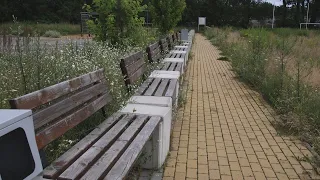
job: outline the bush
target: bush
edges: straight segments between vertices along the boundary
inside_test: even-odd
[[[186,6],[186,4],[185,0],[151,0],[150,5],[149,3],[149,8],[152,15],[153,23],[154,24],[159,28],[162,33],[167,33],[174,28],[181,19],[182,18],[182,14]]]
[[[139,17],[139,13],[143,12],[145,6],[141,6],[142,0],[93,0],[92,6],[86,5],[86,9],[90,12],[96,12],[100,15],[96,20],[92,20],[86,21],[91,31],[95,36],[96,39],[102,41],[108,41],[112,44],[124,44],[128,40],[130,41],[131,37],[137,33],[141,33],[137,31],[143,26],[144,19]]]
[[[46,37],[56,38],[60,38],[61,36],[61,35],[58,31],[50,30],[48,31],[46,31],[43,36]]]

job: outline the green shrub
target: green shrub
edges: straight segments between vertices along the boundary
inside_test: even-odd
[[[139,13],[143,12],[146,6],[141,6],[142,0],[93,0],[92,6],[86,5],[86,9],[90,12],[96,12],[100,15],[96,20],[92,20],[86,21],[91,31],[95,36],[96,39],[102,41],[108,41],[112,44],[124,44],[128,40],[130,41],[132,36],[136,33],[141,33],[138,31],[142,26],[144,19],[139,17]]]
[[[50,31],[46,31],[43,36],[46,37],[56,38],[60,38],[61,36],[61,35],[58,31],[52,30],[48,30]]]
[[[178,23],[181,19],[182,18],[182,14],[186,6],[186,4],[185,0],[151,0],[150,5],[149,3],[149,8],[152,15],[152,19],[153,23],[154,24],[159,28],[161,32],[165,34],[172,30]]]

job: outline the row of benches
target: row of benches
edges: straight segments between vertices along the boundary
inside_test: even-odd
[[[172,114],[172,108],[177,102],[179,90],[179,79],[186,65],[194,34],[194,30],[190,30],[188,41],[181,42],[178,34],[171,35],[149,46],[147,50],[149,62],[161,62],[160,68],[152,72],[150,76],[146,79],[131,98],[123,109],[109,117],[85,137],[45,169],[37,179],[124,179],[142,152],[147,159],[140,165],[144,168],[153,169],[159,169],[163,164],[169,151]],[[40,150],[72,128],[85,120],[99,110],[106,108],[112,102],[112,98],[107,87],[103,69],[95,71],[81,76],[14,99],[9,101],[13,109],[32,109],[38,149]],[[129,87],[143,77],[146,67],[142,52],[137,52],[121,60],[121,68],[125,79],[125,83]]]

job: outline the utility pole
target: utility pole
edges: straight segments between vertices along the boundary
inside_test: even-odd
[[[307,24],[309,21],[309,6],[310,2],[308,2],[307,13],[306,25],[306,29],[308,29],[308,24]]]
[[[275,5],[273,5],[273,13],[272,26],[272,30],[274,28],[275,14]]]

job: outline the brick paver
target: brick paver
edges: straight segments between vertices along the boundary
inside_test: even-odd
[[[171,149],[164,171],[164,179],[258,179],[320,179],[312,169],[311,165],[307,162],[301,160],[304,154],[311,154],[298,140],[292,140],[288,137],[284,137],[278,136],[276,131],[270,122],[274,120],[273,111],[271,107],[262,99],[260,95],[238,80],[232,70],[229,62],[216,60],[219,56],[219,50],[214,46],[200,34],[196,34],[192,51],[194,57],[189,63],[185,78],[186,84],[185,88],[186,92],[186,104],[178,110],[178,115],[174,123],[172,136]]]

